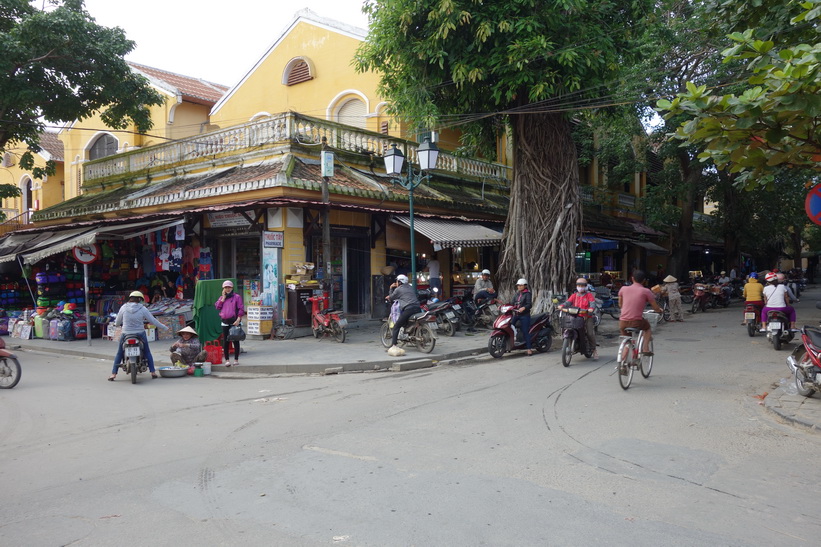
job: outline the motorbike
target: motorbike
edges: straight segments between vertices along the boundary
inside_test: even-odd
[[[601,301],[601,314],[607,313],[614,319],[618,319],[621,312],[618,305],[617,292],[615,295],[609,288],[600,286],[595,289],[597,299]]]
[[[17,356],[6,349],[5,341],[0,337],[0,389],[10,389],[15,387],[18,383],[21,377],[21,368]]]
[[[693,297],[691,313],[695,314],[699,310],[703,312],[706,311],[709,299],[708,286],[702,283],[698,283],[693,286]]]
[[[465,314],[466,318],[470,316],[467,320],[470,324],[464,323],[468,326],[476,326],[484,328],[490,328],[499,314],[499,303],[497,299],[493,298],[484,299],[477,304],[474,299],[471,290],[464,296],[463,304],[469,311]]]
[[[435,348],[436,337],[432,325],[437,321],[434,312],[424,310],[411,316],[406,324],[401,328],[398,336],[397,345],[404,346],[409,344],[414,346],[420,351],[424,353],[429,353]],[[392,339],[392,334],[394,322],[389,318],[383,325],[380,331],[380,341],[385,348],[390,348]]]
[[[136,384],[137,380],[137,374],[148,371],[148,363],[144,353],[144,345],[141,339],[133,336],[126,335],[122,341],[123,353],[123,359],[121,365],[122,369],[128,375],[130,373],[132,384]]]
[[[788,317],[784,312],[776,310],[769,310],[767,318],[767,336],[776,351],[780,350],[783,343],[788,343],[792,341],[794,335],[789,326],[789,321]]]
[[[523,333],[514,328],[512,321],[516,313],[513,305],[502,305],[500,309],[500,314],[496,319],[488,343],[488,351],[493,358],[500,358],[507,352],[526,349],[526,344],[523,337]],[[539,314],[531,317],[531,325],[529,330],[532,347],[540,353],[548,352],[552,344],[552,331],[549,314]]]
[[[786,360],[787,364],[795,376],[795,385],[798,393],[803,396],[810,397],[816,392],[821,390],[821,329],[808,326],[804,326],[801,330],[802,345],[798,346]]]
[[[315,338],[320,338],[326,336],[333,337],[338,343],[344,343],[347,332],[347,321],[343,316],[343,312],[334,310],[328,308],[328,292],[323,296],[313,296],[306,299],[311,305],[312,332]]]
[[[748,302],[745,306],[744,317],[744,321],[746,325],[749,337],[754,337],[759,328],[761,323],[760,319],[763,306],[750,304]]]
[[[726,308],[730,303],[730,291],[725,290],[724,286],[717,284],[710,287],[710,297],[709,304],[711,308],[716,308],[719,306]]]
[[[447,336],[454,336],[457,330],[459,330],[461,322],[460,318],[454,310],[452,301],[447,300],[439,301],[436,296],[438,293],[436,289],[433,289],[433,298],[422,304],[422,309],[432,312],[434,314],[438,330]]]
[[[585,319],[581,314],[586,311],[576,307],[563,307],[559,307],[562,312],[562,362],[563,366],[568,367],[574,354],[581,353],[587,358],[591,357],[595,348],[590,348],[584,325]]]
[[[679,291],[681,296],[681,300],[683,304],[691,304],[693,300],[694,296],[693,291],[693,284],[690,283],[680,284]]]

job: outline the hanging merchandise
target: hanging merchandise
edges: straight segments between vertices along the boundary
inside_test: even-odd
[[[183,251],[180,247],[176,247],[171,251],[171,255],[169,265],[169,271],[179,272],[181,271],[183,258]]]
[[[175,233],[175,239],[178,241],[183,241],[185,238],[185,231],[184,226],[181,224],[176,226]]]

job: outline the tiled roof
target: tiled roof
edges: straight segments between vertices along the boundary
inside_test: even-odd
[[[228,91],[229,87],[188,76],[186,76],[131,62],[127,63],[137,71],[150,78],[162,81],[179,92],[183,97],[187,101],[205,105],[212,106]]]
[[[52,160],[60,162],[64,161],[64,146],[62,141],[60,141],[56,133],[48,132],[44,132],[40,134],[40,145],[44,150],[50,154]]]

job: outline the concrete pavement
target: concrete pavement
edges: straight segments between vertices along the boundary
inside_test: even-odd
[[[225,378],[253,374],[328,374],[386,369],[394,371],[410,370],[478,358],[487,352],[488,330],[480,330],[473,335],[461,330],[452,337],[438,335],[433,353],[425,354],[411,347],[406,348],[407,353],[404,357],[390,358],[378,339],[382,322],[375,320],[362,320],[350,323],[346,343],[339,344],[330,338],[317,340],[312,337],[281,340],[248,340],[242,343],[243,352],[238,367],[212,366],[212,375]],[[762,386],[760,403],[770,412],[789,423],[814,430],[821,430],[821,393],[809,399],[790,392],[784,384],[793,380],[784,361],[789,352],[782,351],[772,356],[783,368],[782,374],[768,386]],[[86,341],[63,342],[37,339],[25,340],[6,338],[7,347],[14,350],[48,352],[69,356],[103,360],[110,364],[116,351],[115,341],[93,339],[91,345]],[[816,324],[815,293],[820,291],[814,287],[803,295],[804,301],[796,305],[800,324]],[[608,348],[617,345],[617,322],[605,316],[599,334],[600,353],[605,356]],[[151,346],[157,367],[170,364],[167,350],[173,341],[154,341]],[[546,355],[558,358],[557,346],[562,340],[554,337],[552,350]],[[504,359],[526,358],[521,351],[505,355]],[[660,325],[658,339],[663,340],[665,330],[676,327]],[[734,302],[730,307],[741,312],[741,304]],[[546,358],[538,354],[530,359]],[[735,325],[737,316],[733,313],[732,320]],[[102,373],[108,374],[108,364]]]

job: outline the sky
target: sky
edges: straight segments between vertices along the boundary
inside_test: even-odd
[[[141,0],[132,4],[115,0],[85,0],[86,9],[99,24],[109,27],[120,26],[129,39],[136,42],[136,48],[125,58],[133,62],[229,86],[236,84],[259,59],[290,22],[297,11],[308,8],[319,16],[333,19],[365,29],[367,25],[367,17],[361,13],[362,0],[297,0],[290,2],[279,0]]]

